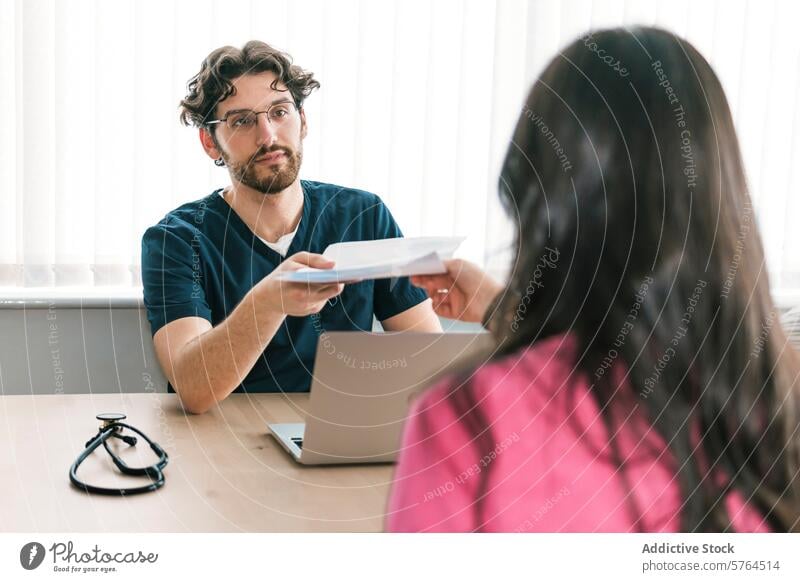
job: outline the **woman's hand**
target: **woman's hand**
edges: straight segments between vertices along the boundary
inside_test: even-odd
[[[475,264],[461,259],[443,261],[448,271],[444,274],[412,276],[410,279],[413,284],[426,290],[433,303],[433,309],[439,316],[469,322],[481,323],[492,302],[503,289],[503,286],[488,275]]]

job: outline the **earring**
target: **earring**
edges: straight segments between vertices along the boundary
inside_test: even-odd
[[[223,158],[221,157],[215,160],[214,159],[214,163],[217,167],[221,167],[225,166],[225,162]]]

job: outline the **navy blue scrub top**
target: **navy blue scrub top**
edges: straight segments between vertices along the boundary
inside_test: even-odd
[[[146,231],[142,241],[142,275],[145,305],[153,334],[169,322],[186,317],[202,317],[215,326],[228,316],[252,287],[276,268],[285,259],[262,242],[232,209],[218,190],[203,199],[186,204],[169,213],[157,224]],[[408,278],[375,280],[346,285],[342,294],[328,302],[319,314],[302,317],[288,316],[251,371],[235,392],[302,392],[309,391],[318,337],[325,332],[347,330],[372,331],[373,315],[383,321],[427,299],[424,291],[412,285]],[[302,251],[322,253],[330,243],[399,237],[403,234],[379,196],[367,192],[311,181],[301,181],[304,203],[297,231],[286,256]]]

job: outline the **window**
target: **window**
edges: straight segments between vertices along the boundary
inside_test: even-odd
[[[508,139],[531,82],[559,48],[590,28],[653,23],[687,37],[710,59],[725,85],[738,128],[776,294],[783,303],[800,299],[800,230],[790,222],[800,211],[800,52],[791,28],[800,20],[800,6],[790,1],[701,0],[640,1],[450,0],[333,0],[70,1],[15,0],[0,7],[0,165],[0,287],[137,287],[141,232],[178,204],[201,197],[227,182],[227,171],[216,168],[201,150],[195,130],[178,124],[177,107],[186,83],[212,48],[259,38],[289,52],[300,65],[316,73],[323,87],[305,102],[309,128],[301,176],[370,190],[384,198],[407,235],[465,234],[464,255],[500,272],[509,262],[510,228],[497,203],[497,177]]]

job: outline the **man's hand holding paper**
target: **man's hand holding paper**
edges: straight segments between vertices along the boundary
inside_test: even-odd
[[[335,262],[336,266],[332,269],[304,268],[280,274],[280,280],[309,284],[354,282],[363,280],[443,273],[447,271],[443,261],[451,258],[465,237],[416,237],[414,238],[396,238],[338,243],[329,245],[323,253],[324,257]]]

